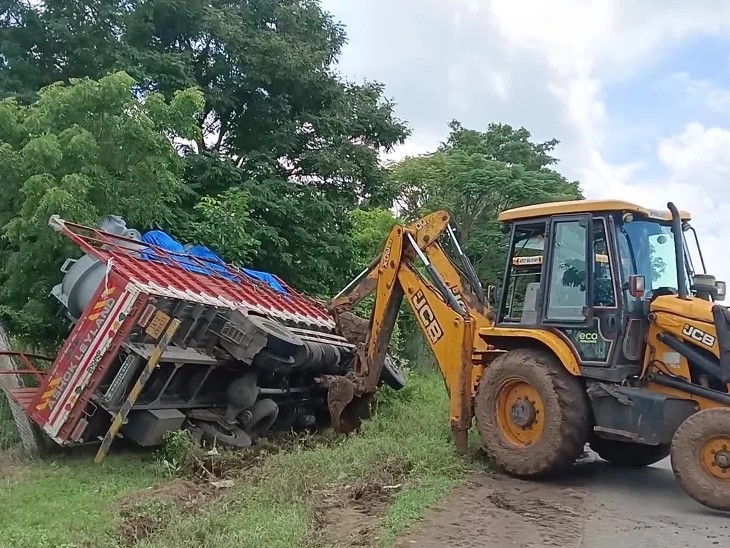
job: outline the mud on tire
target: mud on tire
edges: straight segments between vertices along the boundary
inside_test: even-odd
[[[730,511],[730,470],[727,466],[730,452],[730,408],[713,408],[700,411],[692,415],[680,425],[673,438],[671,450],[671,463],[674,474],[687,494],[702,505],[716,510]],[[723,462],[718,463],[718,452],[724,455]]]
[[[592,424],[592,415],[588,398],[581,380],[573,376],[549,352],[532,349],[520,349],[511,351],[497,358],[487,367],[481,379],[475,401],[476,424],[485,451],[490,459],[500,468],[513,476],[531,478],[549,475],[560,471],[571,465],[581,453],[589,437]],[[511,383],[517,383],[537,400],[542,400],[536,405],[535,424],[542,420],[539,435],[528,442],[520,443],[504,425],[504,412],[500,413],[498,407],[505,402],[502,395]]]

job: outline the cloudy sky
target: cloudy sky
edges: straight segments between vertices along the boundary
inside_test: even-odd
[[[492,121],[527,127],[538,140],[559,138],[559,169],[568,177],[580,180],[586,197],[627,199],[652,207],[665,207],[669,199],[693,213],[710,271],[720,279],[730,280],[730,218],[730,0],[323,0],[324,7],[347,27],[349,42],[339,62],[339,69],[348,79],[382,81],[387,95],[396,101],[398,114],[414,129],[411,139],[394,154],[400,156],[433,150],[448,134],[447,122],[456,118],[469,128],[484,129]]]

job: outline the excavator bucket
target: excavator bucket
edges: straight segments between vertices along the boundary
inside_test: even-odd
[[[368,393],[361,395],[356,395],[357,391],[355,383],[350,379],[346,377],[341,377],[333,380],[329,387],[328,398],[328,405],[334,430],[340,433],[350,433],[358,429],[363,419],[368,418],[372,393]]]
[[[370,321],[356,315],[350,311],[344,311],[332,306],[331,311],[335,320],[338,333],[346,338],[350,343],[358,346],[353,371],[345,377],[332,378],[328,387],[328,406],[332,423],[334,430],[340,433],[350,433],[358,429],[363,419],[368,418],[374,387],[366,388],[366,379],[357,373],[362,371],[362,364],[368,363],[366,349],[367,341],[370,328]]]

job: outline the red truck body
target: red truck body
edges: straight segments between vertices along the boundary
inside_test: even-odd
[[[220,337],[231,332],[232,315],[259,316],[278,322],[305,348],[317,347],[310,354],[322,355],[335,349],[338,363],[344,363],[353,346],[335,333],[335,322],[322,304],[297,292],[279,280],[287,292],[281,293],[237,268],[227,265],[224,272],[210,270],[202,259],[175,254],[156,247],[53,217],[50,222],[52,228],[71,240],[87,255],[106,265],[103,278],[50,367],[44,372],[39,371],[24,357],[25,370],[38,378],[37,387],[19,387],[9,391],[9,395],[48,436],[61,446],[99,442],[112,426],[117,415],[125,413],[119,420],[126,424],[135,413],[157,413],[155,421],[166,411],[176,418],[165,425],[181,422],[176,413],[183,413],[189,420],[194,410],[205,420],[221,421],[219,413],[211,420],[200,414],[226,405],[220,396],[241,373],[250,370],[221,350]],[[259,364],[257,394],[277,394],[279,408],[289,403],[297,390],[308,393],[306,402],[314,401],[320,371],[291,374],[303,359],[289,360],[289,369],[271,366],[257,357],[252,363]],[[140,381],[140,365],[146,362],[153,375],[161,376],[159,398],[151,395],[140,401],[131,386]],[[172,318],[179,324],[175,337],[160,344]],[[133,375],[124,367],[136,359],[139,363]],[[209,392],[208,396],[192,395],[196,391]],[[237,419],[228,416],[231,429]],[[189,381],[195,373],[201,380]],[[125,412],[123,404],[132,401]]]

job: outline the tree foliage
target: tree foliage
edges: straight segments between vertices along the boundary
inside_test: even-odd
[[[393,195],[377,154],[403,141],[409,132],[395,116],[392,102],[383,96],[383,86],[374,82],[353,83],[342,80],[332,67],[345,42],[344,28],[322,9],[319,0],[46,0],[30,3],[19,0],[7,0],[0,9],[0,94],[31,102],[41,86],[78,77],[101,78],[111,70],[123,70],[134,77],[136,93],[158,92],[169,100],[181,89],[196,87],[204,94],[204,107],[193,117],[199,132],[179,150],[185,155],[185,183],[192,193],[183,195],[171,218],[160,220],[160,226],[186,238],[204,240],[230,259],[275,272],[303,290],[327,295],[346,279],[350,272],[353,253],[348,212],[362,204],[390,206]]]
[[[35,103],[25,107],[12,98],[0,101],[0,168],[3,174],[4,199],[0,205],[2,269],[0,273],[2,312],[16,334],[50,335],[52,324],[47,296],[53,284],[58,281],[58,270],[65,257],[78,254],[79,250],[61,238],[53,237],[48,226],[50,216],[56,214],[77,222],[95,224],[104,214],[121,214],[133,225],[143,229],[173,218],[175,209],[184,190],[180,177],[184,167],[167,136],[194,138],[198,130],[194,121],[203,106],[202,94],[192,89],[180,91],[168,102],[156,93],[146,96],[143,103],[132,95],[133,79],[124,73],[117,73],[98,80],[78,80],[67,86],[56,84],[43,89]]]
[[[549,155],[557,144],[556,140],[533,144],[529,131],[523,128],[516,130],[507,125],[493,124],[484,132],[465,129],[457,122],[452,122],[449,139],[434,153],[405,159],[392,167],[391,176],[399,191],[398,204],[405,218],[412,219],[436,209],[447,209],[458,228],[462,246],[475,263],[479,276],[491,282],[496,281],[503,273],[506,244],[504,236],[500,231],[497,216],[501,211],[514,207],[559,200],[583,198],[577,182],[567,180],[551,167],[557,160]]]
[[[300,290],[323,296],[331,295],[375,257],[396,220],[391,211],[395,203],[404,221],[436,209],[447,208],[457,225],[465,248],[484,280],[493,281],[503,269],[503,237],[495,222],[498,212],[508,207],[581,196],[578,186],[556,172],[555,139],[536,144],[527,129],[494,124],[479,132],[452,121],[449,138],[434,153],[408,159],[385,169],[377,155],[404,141],[409,132],[378,82],[345,82],[332,68],[346,41],[344,28],[322,9],[320,0],[10,0],[0,3],[0,166],[4,178],[5,200],[0,206],[0,311],[15,333],[47,341],[56,334],[49,291],[60,279],[58,268],[65,257],[80,252],[61,238],[52,236],[46,222],[51,213],[92,225],[104,214],[122,215],[135,229],[162,228],[184,241],[206,244],[230,261],[275,273]],[[402,319],[400,329],[414,330],[415,322]]]
[[[351,234],[354,250],[354,261],[353,268],[357,271],[352,274],[357,274],[363,269],[380,253],[391,230],[395,225],[402,222],[389,210],[381,208],[363,209],[357,208],[350,213],[350,219],[352,223]]]
[[[169,98],[176,90],[197,86],[205,93],[205,107],[198,119],[201,131],[194,148],[197,152],[211,151],[233,157],[249,178],[275,178],[315,183],[332,198],[353,200],[362,196],[378,199],[384,176],[375,159],[378,149],[389,149],[408,135],[405,126],[393,116],[393,104],[383,98],[381,85],[374,83],[355,84],[342,82],[330,68],[345,42],[344,28],[323,11],[318,0],[80,0],[45,0],[33,3],[11,0],[0,14],[0,60],[4,60],[0,78],[0,92],[28,95],[53,82],[83,76],[98,78],[113,68],[125,70],[139,81],[142,89],[159,91]]]

